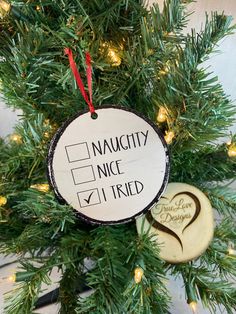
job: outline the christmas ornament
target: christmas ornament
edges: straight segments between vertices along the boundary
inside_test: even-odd
[[[127,222],[146,211],[158,201],[166,186],[169,172],[169,157],[166,144],[161,133],[155,124],[135,112],[117,107],[110,106],[97,109],[97,119],[92,119],[89,112],[80,113],[72,119],[66,122],[62,128],[58,130],[51,143],[48,156],[48,169],[50,181],[58,198],[71,205],[77,212],[79,216],[90,222],[106,224],[113,224]]]
[[[137,267],[136,269],[135,267],[134,275],[134,279],[136,284],[140,283],[142,279],[144,272],[142,268],[141,267]]]
[[[0,206],[4,206],[7,202],[7,198],[3,196],[0,196]]]
[[[86,52],[88,95],[86,91],[75,63],[71,49],[66,48],[65,52],[68,56],[71,68],[81,93],[89,108],[89,112],[81,112],[63,125],[57,132],[51,142],[48,155],[48,173],[51,184],[58,198],[74,208],[78,216],[91,223],[110,224],[124,223],[145,212],[151,206],[158,201],[166,186],[169,172],[169,156],[166,144],[161,133],[155,124],[133,111],[113,106],[100,107],[95,111],[92,101],[92,71],[90,54]]]
[[[207,196],[195,187],[184,183],[169,183],[165,193],[161,198],[157,205],[152,208],[145,217],[137,219],[137,229],[140,234],[141,230],[148,231],[157,235],[157,240],[160,245],[160,257],[165,260],[171,263],[178,263],[192,260],[200,256],[207,248],[212,240],[214,228],[213,211]]]

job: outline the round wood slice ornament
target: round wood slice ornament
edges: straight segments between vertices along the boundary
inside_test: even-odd
[[[79,113],[76,117],[66,122],[54,137],[50,145],[48,156],[48,173],[51,184],[58,198],[73,207],[78,215],[88,222],[102,224],[115,224],[127,222],[135,217],[144,213],[159,200],[167,184],[169,172],[169,156],[167,146],[160,131],[155,124],[133,111],[118,107],[109,106],[96,109],[97,119],[92,119],[90,112]]]
[[[171,263],[178,263],[190,261],[200,256],[208,247],[213,237],[214,225],[213,211],[210,202],[203,192],[193,186],[183,183],[170,183],[160,200],[145,216],[137,219],[136,222],[138,232],[150,232],[157,235],[156,239],[160,245],[160,257],[165,260]]]

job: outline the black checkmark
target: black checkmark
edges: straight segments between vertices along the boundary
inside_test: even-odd
[[[91,193],[88,198],[89,199],[84,199],[84,201],[88,204],[89,204],[93,193],[94,193],[94,191],[92,192]]]

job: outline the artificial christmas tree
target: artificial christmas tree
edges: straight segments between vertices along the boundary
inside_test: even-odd
[[[236,137],[231,134],[229,143],[217,144],[216,140],[229,135],[228,129],[234,122],[235,109],[215,77],[210,76],[202,65],[221,39],[233,32],[235,28],[231,23],[232,18],[214,12],[200,32],[184,35],[182,31],[187,21],[187,1],[167,0],[162,13],[157,5],[148,10],[142,0],[90,1],[82,0],[64,1],[15,1],[11,3],[0,1],[2,18],[0,22],[0,66],[1,90],[8,106],[22,109],[23,114],[14,134],[0,143],[0,232],[1,254],[17,254],[22,267],[12,278],[19,284],[9,297],[6,306],[6,313],[33,313],[43,283],[50,284],[49,275],[54,266],[61,271],[59,298],[62,313],[167,313],[170,302],[164,280],[168,272],[183,277],[186,293],[186,300],[194,309],[198,300],[214,312],[218,305],[223,305],[228,313],[233,313],[236,308],[236,291],[230,280],[236,276],[236,264],[234,244],[236,238],[235,223],[236,196],[225,184],[236,176],[235,154]],[[155,235],[141,227],[138,234],[135,217],[148,209],[150,214],[152,205],[160,199],[164,186],[152,188],[160,178],[165,182],[169,173],[169,182],[185,183],[196,187],[204,193],[221,217],[221,222],[215,226],[213,242],[198,259],[183,263],[170,264],[159,257],[161,245]],[[135,161],[139,165],[133,173],[144,173],[152,164],[156,170],[161,164],[158,154],[151,151],[159,140],[164,160],[169,162],[170,153],[171,168],[162,168],[154,183],[151,178],[149,188],[144,189],[141,180],[122,182],[112,190],[115,199],[131,196],[129,206],[111,208],[98,219],[89,219],[84,213],[96,214],[102,188],[92,186],[98,174],[91,172],[92,177],[81,185],[82,176],[87,177],[91,169],[99,169],[99,174],[110,178],[123,175],[122,162],[119,158],[109,164],[102,161],[103,166],[76,163],[91,159],[90,140],[96,152],[115,154],[112,139],[103,141],[103,152],[94,127],[99,120],[99,114],[107,103],[114,114],[113,105],[119,106],[119,111],[130,113],[129,120],[124,115],[119,123],[119,137],[114,136],[124,151],[135,146],[136,152],[125,164],[127,173]],[[67,129],[67,140],[77,136],[78,142],[65,143],[64,157],[68,164],[74,164],[70,168],[49,166],[50,189],[47,173],[51,149],[59,137],[61,141]],[[70,199],[70,189],[60,197],[62,193],[57,191],[57,174],[67,172],[72,173],[77,195],[77,208]],[[122,132],[133,124],[131,113],[149,125],[150,129],[126,133]],[[195,212],[187,212],[188,224],[199,218],[204,206],[200,209],[194,193],[186,202],[195,201]],[[90,122],[81,132],[72,132],[67,127],[78,117],[78,127],[83,123],[82,118],[89,116]],[[109,114],[102,124],[102,134],[118,127]],[[94,292],[84,300],[77,295],[81,288],[83,282]],[[149,192],[156,189],[156,195],[147,199],[141,198],[141,190]],[[76,62],[85,90],[74,78]],[[109,215],[127,211],[127,220],[124,215],[115,222]],[[143,145],[150,150],[150,154],[143,154],[139,149]],[[158,138],[149,142],[149,134],[158,134]],[[67,55],[69,51],[73,52],[75,63]],[[133,205],[140,209],[131,216]],[[64,183],[66,189],[70,182],[68,177]],[[98,225],[105,220],[112,225]],[[89,115],[98,112],[94,120]],[[172,240],[181,248],[175,236]],[[103,201],[108,196],[103,190]],[[87,51],[92,61],[85,57]],[[87,132],[87,137],[80,137]],[[147,162],[140,165],[141,160]],[[124,137],[127,141],[124,147]]]

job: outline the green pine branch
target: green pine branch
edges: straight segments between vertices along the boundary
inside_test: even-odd
[[[220,182],[224,180],[230,180],[235,178],[235,163],[233,159],[228,157],[226,146],[225,143],[221,145],[208,145],[199,149],[188,151],[183,150],[175,148],[172,149],[172,164],[171,179],[174,183],[175,181],[179,182],[194,183],[199,186],[206,186],[210,182]],[[209,191],[210,198],[213,202],[213,197]],[[208,167],[210,163],[211,167]]]
[[[222,281],[224,280],[219,281],[215,280],[213,282],[211,278],[199,277],[196,277],[195,282],[197,286],[199,294],[200,297],[204,305],[211,309],[211,313],[215,313],[219,305],[223,305],[227,312],[227,313],[232,314],[235,312],[236,308],[236,304],[235,300],[236,294],[236,290],[233,284],[232,282],[232,284],[227,281]]]
[[[19,139],[17,142],[9,138],[7,143],[1,142],[0,144],[2,148],[0,154],[1,159],[0,164],[0,176],[3,178],[0,187],[0,191],[3,190],[5,194],[14,196],[14,194],[25,189],[29,188],[31,184],[38,183],[43,183],[47,182],[45,170],[45,160],[47,153],[47,145],[53,133],[53,128],[42,115],[39,114],[25,121],[16,128],[16,133]]]
[[[35,303],[39,297],[39,293],[42,291],[41,287],[42,283],[49,285],[51,281],[48,276],[49,268],[44,266],[38,267],[38,268],[27,262],[23,262],[22,265],[23,271],[18,273],[21,278],[25,278],[21,282],[17,284],[15,290],[14,288],[14,293],[10,293],[6,296],[6,300],[5,313],[10,314],[15,314],[24,312],[26,314],[30,314],[34,312]]]
[[[213,311],[221,303],[229,313],[233,313],[235,306],[235,290],[228,280],[235,277],[235,257],[228,254],[228,245],[235,242],[234,220],[236,200],[233,192],[219,184],[224,180],[235,178],[235,158],[228,157],[226,144],[217,145],[212,142],[225,134],[234,121],[235,109],[216,78],[203,67],[202,63],[215,51],[220,40],[234,31],[231,18],[214,12],[199,34],[194,31],[186,35],[181,32],[188,19],[186,1],[165,0],[163,13],[157,5],[147,12],[143,1],[130,0],[106,1],[90,0],[26,1],[16,0],[13,5],[29,19],[18,21],[13,13],[0,23],[0,66],[1,88],[8,106],[23,109],[21,121],[15,132],[21,137],[21,143],[0,140],[0,195],[7,197],[7,203],[0,208],[0,251],[6,254],[19,253],[23,268],[17,275],[25,278],[9,301],[6,313],[32,313],[43,281],[49,284],[48,275],[54,266],[61,271],[60,289],[61,313],[140,313],[166,313],[169,301],[164,283],[166,270],[170,269],[175,276],[183,275],[187,296],[193,292]],[[76,62],[85,81],[85,67],[84,52],[89,50],[93,60],[93,99],[96,107],[108,103],[117,104],[134,109],[155,121],[158,110],[162,105],[167,109],[168,117],[166,122],[159,124],[161,131],[173,130],[176,135],[170,149],[172,163],[170,181],[184,182],[200,187],[223,218],[222,222],[216,226],[214,240],[208,249],[197,261],[176,265],[165,264],[158,257],[159,248],[152,238],[144,234],[138,235],[133,223],[114,227],[90,226],[78,220],[70,206],[60,205],[51,191],[44,193],[29,187],[36,184],[46,183],[45,164],[48,144],[55,130],[67,119],[86,107],[76,85],[64,52],[65,47],[72,47]],[[102,49],[104,42],[119,47],[120,66],[112,66],[107,54],[108,48]],[[87,299],[76,296],[78,285],[84,278],[93,292]],[[138,266],[144,271],[142,279],[138,284],[134,280],[134,271]],[[89,269],[84,259],[91,260]]]
[[[226,186],[227,187],[221,186],[217,186],[215,187],[211,187],[213,188],[207,187],[205,188],[205,192],[207,196],[211,202],[212,206],[222,215],[226,216],[230,216],[235,219],[236,211],[236,198],[234,190],[231,189]]]

